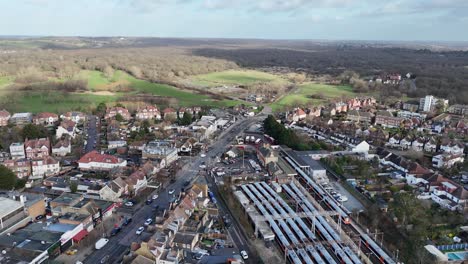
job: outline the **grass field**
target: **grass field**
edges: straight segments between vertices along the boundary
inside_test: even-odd
[[[191,82],[196,85],[210,87],[224,85],[247,85],[256,83],[261,82],[275,82],[287,84],[287,81],[279,76],[259,71],[249,70],[229,70],[227,71],[210,73],[208,74],[198,75],[191,77]]]
[[[270,105],[274,111],[278,111],[285,107],[289,106],[300,105],[319,105],[328,101],[332,99],[338,99],[342,97],[352,97],[357,95],[351,90],[353,89],[349,86],[338,86],[322,84],[311,83],[307,83],[298,87],[294,92],[284,96],[275,102]],[[317,95],[322,94],[322,99],[311,98],[312,95]]]
[[[148,81],[137,79],[121,71],[116,71],[111,78],[106,78],[100,71],[93,71],[83,70],[71,79],[76,79],[87,80],[89,93],[65,93],[58,91],[47,91],[43,92],[25,91],[15,91],[3,89],[14,80],[10,77],[0,77],[0,105],[4,105],[7,109],[13,112],[27,111],[32,112],[40,112],[44,111],[61,112],[72,110],[77,110],[86,111],[94,107],[101,102],[112,103],[121,100],[125,101],[126,97],[144,94],[160,97],[174,98],[177,105],[182,106],[230,106],[238,104],[238,101],[228,100],[216,100],[208,95],[199,94],[188,91],[182,90],[172,86],[148,82]],[[118,84],[123,84],[129,87],[130,92],[110,92],[103,95],[102,91],[109,91]],[[65,81],[63,80],[51,79],[51,81]]]

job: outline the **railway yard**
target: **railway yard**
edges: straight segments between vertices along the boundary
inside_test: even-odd
[[[304,171],[297,162],[285,152],[281,152],[281,156],[298,174],[289,181],[280,183],[274,181],[269,183],[263,181],[243,183],[237,186],[234,195],[242,205],[245,213],[254,227],[256,236],[266,241],[277,241],[277,247],[281,252],[286,262],[297,264],[302,263],[317,263],[322,264],[343,263],[347,264],[370,263],[396,264],[396,262],[375,239],[372,234],[366,233],[351,217],[351,213],[310,176],[308,172]]]

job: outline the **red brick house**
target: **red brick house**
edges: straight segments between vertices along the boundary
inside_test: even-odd
[[[35,139],[31,140],[27,139],[26,140],[24,145],[27,159],[41,159],[49,156],[51,150],[51,146],[50,142],[48,138],[41,138],[39,139]]]

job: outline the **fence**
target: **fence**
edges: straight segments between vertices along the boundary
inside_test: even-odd
[[[460,244],[444,245],[436,246],[437,248],[438,249],[442,251],[446,251],[463,250],[467,250],[468,248],[468,243],[463,243],[465,244]]]

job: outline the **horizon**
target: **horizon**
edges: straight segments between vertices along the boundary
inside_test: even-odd
[[[179,38],[259,39],[276,40],[389,41],[442,41],[463,42],[468,41],[468,35],[459,33],[468,27],[468,4],[461,0],[411,0],[407,1],[391,0],[384,3],[374,3],[369,0],[285,0],[281,1],[269,0],[260,0],[253,2],[245,0],[173,0],[103,0],[98,3],[88,0],[76,2],[69,0],[20,0],[16,1],[0,0],[5,13],[0,19],[0,23],[7,25],[0,34],[14,36],[71,36],[108,37],[118,36],[137,37]]]

